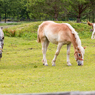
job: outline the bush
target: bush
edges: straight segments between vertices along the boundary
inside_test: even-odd
[[[4,29],[5,36],[6,35],[10,37],[21,37],[27,39],[35,39],[33,40],[37,39],[37,31],[38,27],[42,22],[43,21],[39,21],[37,22],[33,22],[29,23],[31,22],[27,23],[23,23],[20,25],[16,25],[12,27],[10,27],[6,29]],[[87,38],[91,37],[91,32],[89,32],[91,28],[91,27],[86,24],[81,23],[77,23],[70,21],[66,22],[65,20],[65,22],[61,21],[55,21],[58,23],[67,23],[72,24],[70,25],[74,27],[72,28],[76,28],[75,29],[79,34],[80,38]]]
[[[16,30],[12,30],[4,29],[3,31],[5,35],[11,37],[15,37],[16,35]]]

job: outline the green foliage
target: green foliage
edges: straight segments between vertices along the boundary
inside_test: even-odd
[[[21,18],[22,20],[25,19],[29,19],[29,14],[28,16],[29,11],[28,13],[26,5],[27,1],[25,0],[0,0],[0,17],[3,16],[5,17],[3,17],[5,20],[6,23],[6,20],[9,16],[10,18],[10,20],[14,20],[14,17],[17,18],[18,22]]]
[[[37,35],[37,33],[38,25],[42,22],[30,22],[32,23],[28,22],[30,23],[22,23],[21,25],[17,25],[12,27],[9,27],[7,30],[6,28],[3,30],[5,35],[9,36],[10,37],[14,37],[12,36],[18,37],[22,37],[26,39],[36,39]]]
[[[14,30],[10,30],[6,29],[3,31],[5,35],[11,37],[15,37],[16,35],[16,31]]]
[[[5,29],[3,30],[5,34],[6,35],[10,37],[15,37],[13,36],[18,37],[23,37],[25,39],[33,39],[31,40],[35,39],[33,40],[37,39],[37,32],[38,26],[43,22],[41,21],[37,22],[28,22],[30,23],[26,22],[19,24],[21,25],[16,25],[12,27],[10,27],[7,29]],[[60,21],[55,21],[58,23],[68,23],[72,25],[79,34],[80,36],[80,38],[90,38],[91,34],[90,29],[92,28],[86,24],[81,23],[77,23],[70,21],[66,22]]]
[[[26,21],[27,19],[27,21],[34,20],[32,21],[45,20],[63,20],[74,19],[74,20],[78,18],[79,21],[84,19],[89,19],[90,21],[90,17],[93,22],[94,22],[94,13],[95,15],[94,9],[95,5],[95,1],[91,0],[76,0],[76,3],[75,0],[0,0],[0,20],[5,19],[5,22],[7,18],[8,19],[14,21],[14,20],[17,21],[24,21],[22,20]]]
[[[30,10],[30,14],[29,12],[30,16],[31,19],[35,18],[33,19],[37,18],[42,20],[47,19],[51,19],[58,20],[59,13],[61,17],[63,14],[62,14],[64,11],[64,14],[68,14],[66,13],[68,8],[70,7],[68,6],[67,8],[67,5],[66,0],[59,0],[61,1],[57,0],[34,0],[36,1],[32,0],[33,1],[29,0],[27,4],[28,10]]]

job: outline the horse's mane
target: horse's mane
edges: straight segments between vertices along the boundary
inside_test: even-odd
[[[83,53],[84,53],[84,49],[81,45],[81,41],[79,37],[77,32],[75,30],[70,24],[66,23],[65,24],[71,29],[72,33],[72,35],[73,33],[76,39],[76,42],[78,46],[79,49],[80,47],[80,51]]]

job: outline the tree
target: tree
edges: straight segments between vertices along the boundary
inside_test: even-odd
[[[89,6],[90,10],[89,14],[90,16],[92,12],[92,22],[94,23],[95,11],[95,0],[90,0],[90,8]]]
[[[0,7],[0,20],[1,22],[1,17],[2,11],[2,7]],[[2,1],[0,0],[0,6],[2,6]]]
[[[11,15],[10,14],[12,15],[15,8],[14,6],[17,6],[15,0],[0,0],[1,2],[1,8],[2,12],[0,13],[4,14],[5,18],[5,23],[6,21],[7,15]]]
[[[32,11],[31,12],[30,14],[31,18],[37,19],[38,18],[45,17],[43,16],[48,17],[53,19],[54,17],[54,20],[58,20],[58,18],[59,14],[65,12],[63,13],[67,12],[66,5],[68,9],[69,8],[66,4],[66,0],[34,0],[36,1],[32,0],[28,0],[28,10]]]
[[[69,4],[72,8],[71,7],[71,12],[69,14],[71,15],[72,13],[74,17],[75,16],[77,19],[78,24],[80,21],[81,23],[81,18],[83,13],[85,12],[88,7],[89,9],[90,1],[88,0],[75,0],[77,1],[73,0],[69,0]]]
[[[0,0],[0,6],[1,4],[0,9],[0,18],[2,14],[3,15],[6,17],[4,17],[5,19],[5,23],[7,18],[9,16],[13,17],[17,17],[17,19],[25,18],[29,18],[29,16],[27,10],[27,6],[26,5],[27,1],[25,0]]]
[[[70,7],[67,7],[67,3],[66,0],[46,0],[46,6],[48,6],[43,9],[47,10],[44,12],[50,15],[52,15],[53,18],[57,21],[60,14],[63,13],[61,14],[65,13],[63,14],[67,13],[68,10],[66,9]]]
[[[5,23],[6,21],[6,16],[9,10],[9,6],[10,7],[8,3],[10,2],[7,0],[1,0],[1,9],[3,14],[4,12],[5,18]]]
[[[18,0],[18,7],[16,8],[18,8],[17,12],[18,14],[18,18],[22,20],[26,20],[25,19],[29,20],[30,19],[29,16],[29,11],[27,9],[27,0]]]
[[[81,19],[85,18],[89,18],[88,17],[92,19],[92,22],[94,22],[95,13],[94,9],[95,5],[95,1],[91,0],[0,0],[0,17],[1,19],[2,15],[6,17],[3,18],[5,18],[5,22],[6,22],[6,18],[11,17],[11,18],[15,18],[19,21],[20,20],[31,20],[29,19],[34,20],[64,20],[64,19],[68,20],[73,18],[75,19],[76,17],[77,21],[77,22],[81,22]]]

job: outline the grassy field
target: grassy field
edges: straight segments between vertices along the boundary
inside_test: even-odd
[[[70,58],[72,65],[70,67],[66,65],[66,45],[62,47],[62,48],[58,57],[56,61],[56,66],[52,67],[51,62],[54,56],[57,46],[53,44],[50,44],[47,51],[47,59],[49,66],[43,66],[42,63],[42,55],[41,44],[37,43],[36,40],[36,35],[33,41],[33,39],[30,40],[22,37],[9,37],[5,36],[3,54],[3,56],[0,62],[0,94],[11,93],[34,93],[53,92],[73,91],[91,91],[95,90],[95,58],[95,40],[90,39],[91,35],[91,33],[89,32],[90,27],[89,29],[86,25],[82,27],[82,24],[80,24],[82,31],[81,33],[79,33],[82,43],[82,46],[86,46],[87,47],[85,51],[84,60],[84,66],[77,66],[77,64],[74,58],[74,53],[73,46],[71,46],[71,51]],[[84,30],[88,31],[88,32],[83,33]],[[76,29],[78,29],[77,26]]]

